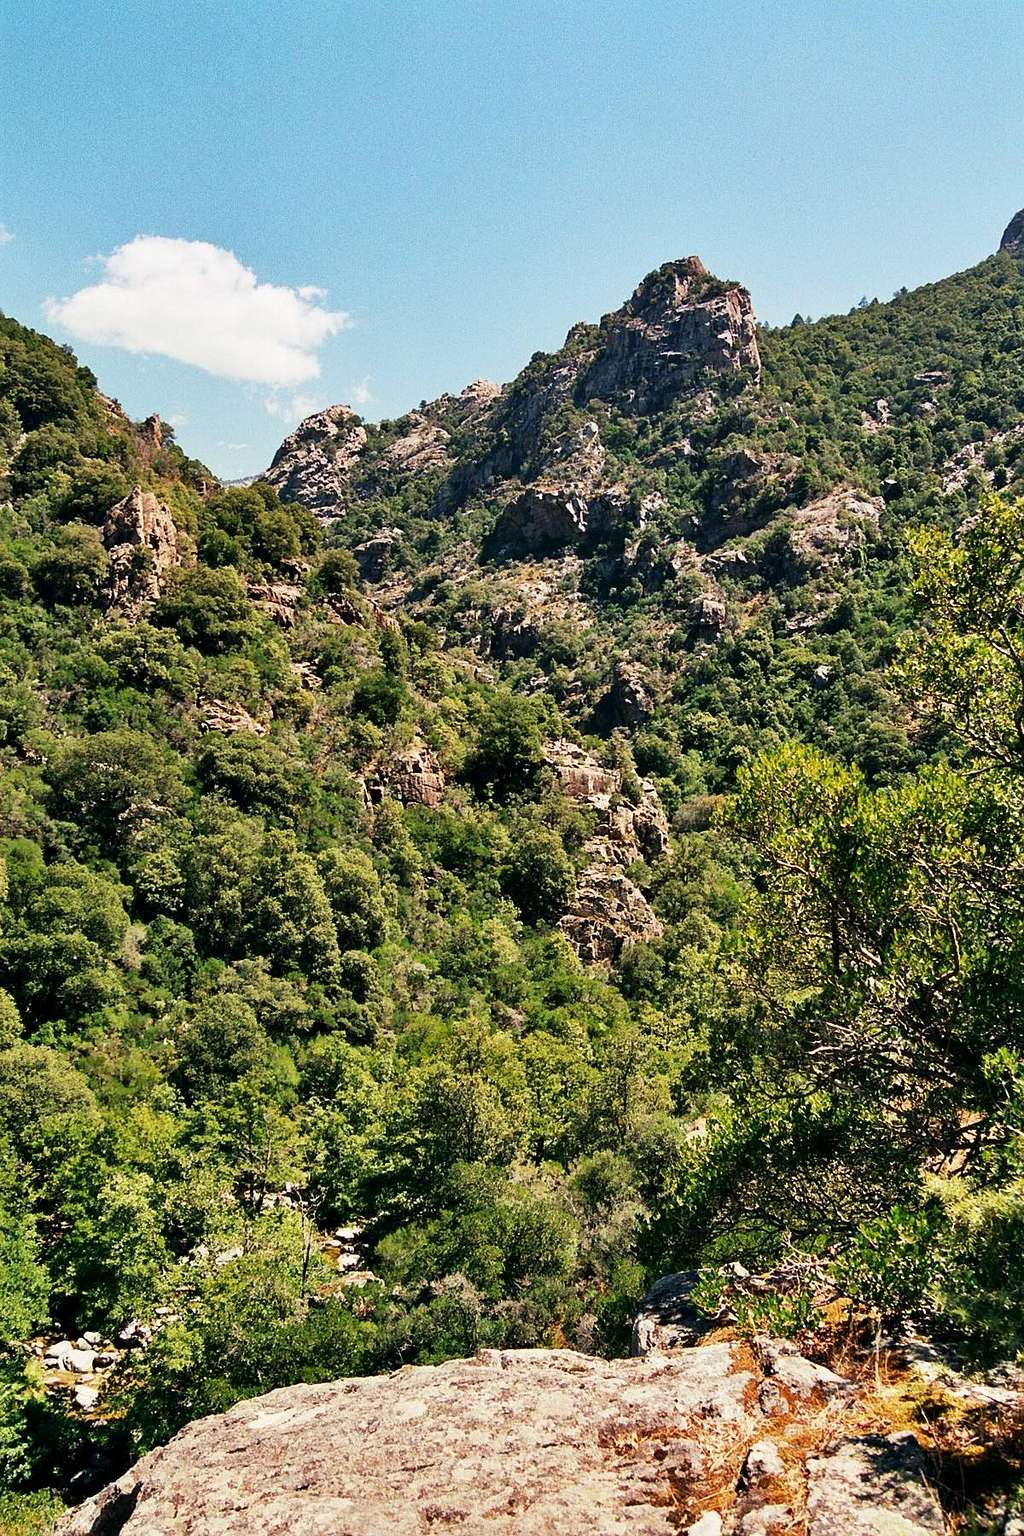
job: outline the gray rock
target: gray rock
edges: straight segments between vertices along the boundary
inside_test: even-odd
[[[734,1529],[734,1536],[787,1536],[794,1524],[794,1512],[788,1505],[770,1504],[747,1510],[741,1517]]]
[[[722,1528],[722,1516],[715,1511],[708,1511],[699,1517],[697,1521],[688,1526],[685,1536],[721,1536]]]
[[[633,1325],[631,1340],[631,1356],[643,1356],[680,1350],[695,1344],[713,1325],[701,1315],[690,1299],[699,1279],[698,1271],[687,1271],[661,1277],[644,1296]]]
[[[802,1356],[796,1346],[789,1342],[759,1338],[753,1342],[754,1353],[767,1377],[774,1380],[785,1396],[794,1403],[819,1402],[828,1403],[849,1400],[857,1392],[854,1384],[825,1367]]]
[[[718,1441],[753,1435],[758,1420],[748,1405],[753,1380],[735,1346],[721,1343],[670,1359],[599,1360],[563,1350],[482,1351],[476,1358],[430,1367],[409,1367],[387,1376],[291,1387],[235,1406],[226,1414],[194,1423],[111,1485],[67,1515],[57,1527],[62,1536],[96,1536],[118,1530],[125,1536],[282,1536],[417,1536],[434,1527],[499,1536],[669,1536],[678,1529],[675,1489],[709,1468]],[[700,1535],[721,1529],[705,1519]]]
[[[924,1456],[910,1432],[883,1437],[871,1436],[844,1441],[832,1453],[808,1460],[808,1536],[941,1536],[946,1527],[940,1505],[927,1477]]]
[[[784,1465],[776,1442],[771,1439],[762,1439],[751,1446],[744,1464],[741,1480],[746,1487],[754,1487],[768,1480],[784,1476]]]

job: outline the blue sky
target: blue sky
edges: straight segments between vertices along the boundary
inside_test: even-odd
[[[1024,197],[1020,96],[1024,19],[1022,0],[675,0],[418,0],[119,0],[0,0],[0,226],[0,309],[69,342],[135,417],[155,410],[178,423],[179,442],[226,477],[262,468],[299,411],[346,399],[373,417],[393,415],[478,376],[510,378],[536,349],[558,346],[570,324],[616,307],[652,266],[696,251],[716,273],[746,282],[761,318],[780,323],[799,310],[817,315],[945,275],[987,255]]]

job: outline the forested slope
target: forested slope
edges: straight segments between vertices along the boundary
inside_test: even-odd
[[[981,1360],[1021,1349],[1022,839],[1024,519],[1013,497],[1024,430],[1024,272],[1010,248],[956,278],[813,324],[758,330],[748,295],[689,260],[652,273],[621,312],[580,328],[503,390],[479,385],[394,423],[366,424],[339,406],[303,425],[256,485],[223,489],[156,418],[133,426],[66,351],[8,319],[0,320],[0,847],[0,1321],[3,1367],[0,1475],[10,1490],[81,1487],[191,1418],[268,1387],[468,1354],[480,1344],[564,1344],[615,1354],[647,1280],[670,1268],[800,1261],[880,1320],[915,1314]],[[96,1335],[85,1398],[51,1344]],[[772,1329],[811,1327],[812,1305],[802,1290],[769,1299]]]

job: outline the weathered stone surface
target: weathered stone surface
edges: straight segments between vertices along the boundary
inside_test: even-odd
[[[434,808],[442,803],[446,786],[446,780],[436,753],[423,742],[415,742],[386,761],[377,763],[366,781],[366,794],[370,804],[379,804],[388,794],[395,795],[404,805],[419,804]]]
[[[733,1528],[733,1536],[790,1536],[794,1528],[794,1512],[790,1506],[772,1503],[745,1510],[739,1517]]]
[[[662,856],[668,847],[668,823],[652,782],[641,780],[639,797],[633,802],[622,797],[623,777],[617,769],[605,767],[578,745],[561,739],[546,743],[545,759],[566,794],[597,812],[597,828],[583,847],[589,861],[581,874],[573,905],[558,926],[582,959],[592,964],[605,965],[616,959],[625,946],[658,938],[664,929],[645,896],[625,871],[640,858],[652,861]]]
[[[666,1536],[700,1519],[703,1475],[738,1459],[760,1420],[748,1403],[752,1381],[734,1346],[725,1343],[668,1360],[604,1361],[561,1350],[484,1351],[474,1359],[406,1369],[392,1375],[288,1388],[236,1406],[225,1415],[197,1422],[61,1521],[60,1536],[94,1536],[122,1530],[126,1536],[281,1536],[417,1536],[434,1527],[499,1536]]]
[[[690,609],[691,635],[698,640],[713,641],[719,639],[725,630],[727,618],[726,604],[718,595],[707,593],[695,600]]]
[[[127,617],[136,617],[144,607],[159,596],[167,571],[181,563],[182,555],[176,528],[169,508],[152,493],[137,486],[109,510],[102,531],[102,539],[108,554],[107,600],[111,610]]]
[[[863,547],[867,538],[877,533],[883,507],[881,499],[867,496],[857,490],[839,489],[791,513],[790,546],[794,557],[803,574],[810,575],[838,564],[852,552]]]
[[[201,700],[199,725],[201,730],[225,734],[246,734],[263,735],[267,733],[269,727],[264,723],[257,720],[239,704],[216,699]]]
[[[635,1357],[676,1351],[694,1345],[710,1328],[711,1324],[705,1319],[690,1300],[699,1277],[697,1270],[665,1275],[657,1280],[641,1301],[632,1329],[631,1354]]]
[[[924,1459],[914,1436],[908,1432],[885,1437],[869,1436],[842,1441],[831,1453],[808,1460],[808,1536],[932,1536],[939,1536],[946,1530],[941,1507],[928,1481]]]
[[[659,938],[664,929],[641,890],[625,873],[604,863],[595,863],[584,870],[579,881],[572,911],[561,920],[559,927],[582,960],[590,964],[605,965],[615,960],[625,947]]]
[[[1005,229],[1000,242],[1000,250],[1008,251],[1012,254],[1017,255],[1024,253],[1024,208],[1015,214]]]
[[[347,406],[339,404],[308,417],[282,443],[264,477],[285,501],[296,501],[324,517],[335,517],[347,498],[352,472],[366,446],[367,433],[358,416]]]
[[[360,572],[365,580],[376,583],[383,579],[392,565],[402,542],[402,536],[400,530],[393,528],[386,528],[378,531],[369,539],[354,548],[353,553],[359,566]]]
[[[302,588],[297,583],[280,581],[267,583],[247,583],[248,595],[255,606],[268,615],[285,628],[291,627],[295,623],[296,610],[302,596]]]
[[[735,373],[746,369],[755,380],[761,375],[755,321],[749,293],[741,287],[718,283],[696,256],[670,263],[645,277],[625,306],[602,324],[601,348],[587,372],[582,391],[585,398],[613,399],[622,407],[643,411],[657,409],[670,396],[695,384],[706,372]]]

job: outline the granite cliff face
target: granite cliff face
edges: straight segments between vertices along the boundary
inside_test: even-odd
[[[183,562],[182,545],[169,508],[152,493],[137,486],[109,510],[102,531],[102,539],[108,555],[107,597],[110,610],[124,617],[136,618],[143,608],[159,596],[166,572]],[[159,418],[151,418],[156,424],[159,432]]]

